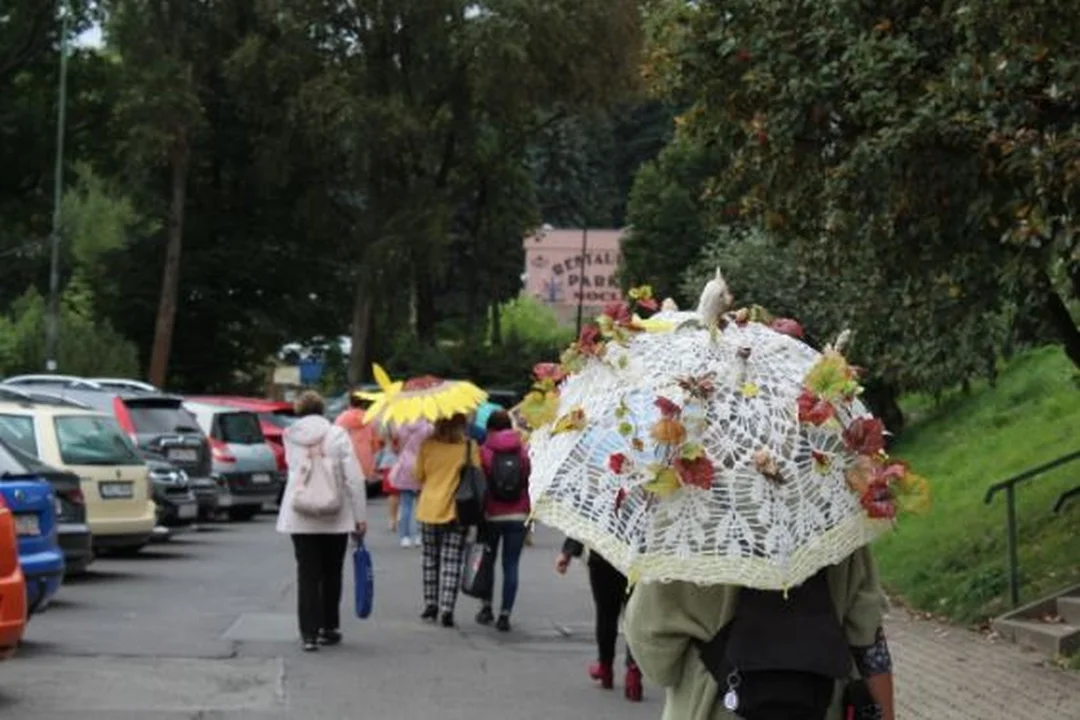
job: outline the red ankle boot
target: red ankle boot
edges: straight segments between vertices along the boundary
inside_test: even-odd
[[[641,702],[643,698],[643,681],[641,672],[637,665],[628,665],[625,678],[625,697],[632,702]]]
[[[590,666],[588,670],[589,676],[595,681],[599,682],[602,689],[612,689],[614,683],[612,666],[597,662]]]

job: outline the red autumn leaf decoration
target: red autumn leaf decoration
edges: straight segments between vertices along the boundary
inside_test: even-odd
[[[627,461],[626,455],[622,453],[612,453],[608,459],[608,466],[611,471],[616,474],[622,474],[625,465]]]
[[[632,315],[629,307],[625,301],[616,301],[606,304],[602,314],[611,320],[613,324],[625,326],[632,322]]]
[[[663,397],[658,397],[655,402],[656,407],[660,410],[662,417],[666,419],[671,419],[678,418],[681,414],[682,410],[679,405],[667,398]]]
[[[649,312],[656,312],[660,307],[659,301],[652,297],[645,297],[647,298],[642,298],[637,301],[637,305],[642,309]]]
[[[534,366],[533,371],[534,377],[539,381],[549,380],[556,384],[560,383],[566,377],[566,373],[559,364],[547,362],[548,363],[539,363]]]
[[[844,430],[843,439],[849,450],[859,455],[875,455],[883,451],[885,446],[884,435],[884,425],[878,418],[860,418],[855,420]]]
[[[682,483],[705,490],[711,489],[715,475],[715,470],[711,462],[703,456],[692,460],[682,459],[676,460],[674,466]]]
[[[579,351],[585,354],[593,355],[597,354],[600,348],[601,334],[600,329],[594,325],[586,325],[581,331],[577,344]]]
[[[896,514],[896,507],[890,493],[887,480],[880,477],[872,482],[860,498],[860,503],[871,519],[893,519]]]
[[[614,506],[614,511],[617,513],[621,508],[627,496],[627,491],[621,488],[617,491]]]
[[[820,426],[829,421],[835,414],[835,409],[832,404],[816,395],[808,389],[804,389],[798,399],[798,418],[800,422]]]
[[[800,323],[792,318],[778,318],[772,321],[770,327],[775,331],[801,340],[804,336],[804,332]]]

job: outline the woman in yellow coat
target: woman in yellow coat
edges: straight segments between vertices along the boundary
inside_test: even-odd
[[[444,627],[454,627],[454,609],[460,584],[467,528],[457,521],[456,496],[461,472],[467,459],[474,465],[480,466],[479,448],[468,440],[466,416],[458,414],[451,418],[437,421],[432,435],[421,445],[416,461],[415,474],[421,488],[416,509],[416,519],[421,524],[424,609],[421,618],[433,621],[439,619]]]

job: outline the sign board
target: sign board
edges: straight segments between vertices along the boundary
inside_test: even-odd
[[[607,303],[620,300],[622,296],[617,275],[619,266],[622,231],[610,229],[544,229],[524,239],[526,261],[525,294],[551,307],[564,322],[572,322],[576,316],[579,299],[583,307],[585,320],[593,318]]]

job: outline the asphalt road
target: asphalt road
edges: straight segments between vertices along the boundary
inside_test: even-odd
[[[420,551],[399,548],[385,528],[383,506],[376,506],[370,541],[376,568],[375,614],[364,622],[344,612],[344,645],[304,655],[296,638],[294,569],[288,540],[274,533],[271,516],[243,524],[221,524],[152,548],[134,560],[98,560],[88,577],[67,582],[53,607],[31,621],[26,644],[14,660],[0,664],[0,718],[44,720],[160,720],[182,718],[337,720],[418,720],[425,717],[453,720],[630,720],[660,717],[661,695],[655,688],[646,688],[646,702],[636,706],[624,701],[618,686],[610,693],[594,688],[583,670],[594,657],[591,602],[582,566],[560,579],[551,569],[561,538],[542,529],[536,546],[526,549],[514,632],[503,635],[474,624],[475,603],[465,597],[458,607],[459,629],[449,631],[420,622]]]

